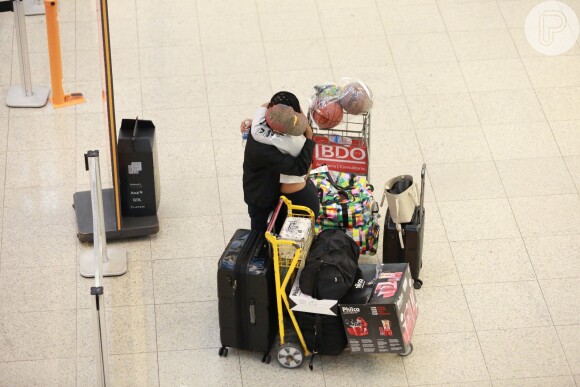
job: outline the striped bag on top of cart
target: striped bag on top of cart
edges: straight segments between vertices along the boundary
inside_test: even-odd
[[[310,176],[318,191],[321,205],[321,209],[316,224],[317,233],[325,229],[344,229],[357,243],[363,253],[376,251],[376,246],[380,230],[374,209],[373,188],[364,176],[354,176],[348,173],[326,172],[317,172]]]

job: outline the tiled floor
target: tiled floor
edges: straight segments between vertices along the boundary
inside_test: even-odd
[[[523,32],[525,16],[539,0],[311,0],[291,1],[244,0],[116,0],[110,2],[117,121],[137,116],[153,120],[157,127],[161,183],[160,232],[154,236],[111,243],[128,250],[129,270],[123,277],[105,279],[110,368],[116,386],[327,385],[580,386],[580,45],[558,57],[544,57],[528,45]],[[232,350],[227,358],[217,357],[219,343],[215,264],[234,229],[249,226],[241,188],[242,149],[237,124],[278,89],[292,89],[306,105],[314,84],[345,77],[360,77],[373,89],[375,97],[372,127],[371,181],[378,187],[397,173],[419,174],[421,163],[428,163],[423,287],[418,294],[421,311],[414,339],[415,351],[405,359],[395,355],[322,357],[313,369],[285,370],[275,364],[264,366],[257,355]],[[70,108],[9,109],[0,101],[0,207],[1,226],[0,285],[0,386],[90,386],[96,384],[89,288],[92,282],[79,276],[78,256],[92,246],[77,242],[72,193],[88,188],[82,155],[89,149],[108,149],[101,111],[95,0],[61,0],[60,14],[65,90],[84,92],[88,103]],[[0,14],[0,100],[12,83],[20,83],[12,14]],[[26,17],[33,83],[49,83],[44,17]],[[109,162],[102,156],[103,181],[110,185]],[[564,0],[580,15],[580,1]]]

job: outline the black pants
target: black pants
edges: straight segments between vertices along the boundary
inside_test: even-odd
[[[312,210],[316,219],[318,217],[320,209],[320,204],[318,194],[315,186],[310,179],[308,179],[305,187],[300,191],[290,194],[284,195],[295,205],[306,206]],[[267,228],[269,215],[274,210],[276,203],[272,207],[266,208],[248,205],[248,211],[251,221],[251,229],[256,231],[265,232]],[[283,206],[277,218],[275,231],[280,231],[287,214],[287,210],[286,206]]]

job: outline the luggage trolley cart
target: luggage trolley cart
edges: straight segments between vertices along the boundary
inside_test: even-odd
[[[279,331],[280,342],[276,354],[277,361],[285,368],[297,368],[306,356],[310,355],[295,317],[291,309],[286,292],[286,287],[297,270],[302,268],[314,237],[314,213],[309,208],[304,206],[292,205],[291,201],[282,195],[269,223],[265,236],[272,248],[273,256]],[[284,305],[296,332],[300,345],[286,340],[284,326]],[[286,205],[288,211],[286,220],[279,235],[275,235],[272,231],[282,205]]]
[[[343,121],[335,127],[330,129],[322,129],[318,127],[312,118],[311,110],[308,115],[309,123],[313,130],[313,139],[316,145],[313,157],[313,169],[325,165],[332,171],[350,173],[365,176],[370,180],[369,174],[370,146],[370,135],[371,113],[369,112],[358,115],[351,115],[344,112]]]

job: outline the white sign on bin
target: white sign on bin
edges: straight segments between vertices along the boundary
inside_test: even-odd
[[[338,300],[319,300],[303,293],[300,289],[299,282],[302,270],[299,270],[290,293],[290,298],[295,305],[291,309],[297,312],[303,312],[336,316],[337,315],[333,310],[337,305]]]

